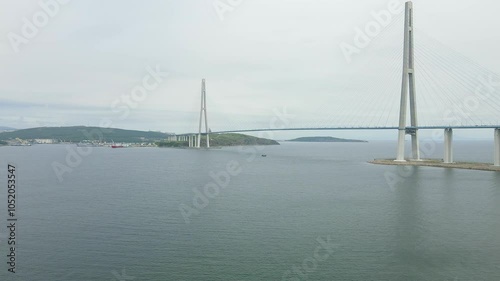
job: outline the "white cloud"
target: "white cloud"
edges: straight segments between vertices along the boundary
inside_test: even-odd
[[[52,124],[86,125],[97,121],[112,101],[129,91],[143,77],[145,66],[158,64],[171,73],[169,79],[141,105],[131,118],[115,124],[125,128],[187,131],[195,128],[201,78],[207,78],[209,105],[209,117],[213,127],[224,129],[225,123],[249,126],[261,124],[273,114],[271,109],[285,105],[299,115],[299,123],[324,122],[343,110],[361,118],[369,107],[365,92],[375,89],[380,90],[380,103],[386,100],[397,105],[401,64],[394,60],[394,51],[401,47],[400,24],[361,54],[354,66],[347,64],[338,46],[343,41],[352,39],[355,27],[363,25],[372,18],[370,12],[386,7],[388,0],[329,0],[244,1],[221,22],[213,9],[212,0],[166,1],[72,0],[60,13],[20,54],[13,54],[6,36],[0,38],[0,97],[19,102],[47,103],[52,111],[27,106],[16,110],[16,115],[25,117],[15,122],[5,117],[1,119],[5,126],[31,126],[31,119]],[[434,1],[414,1],[417,31],[431,35],[495,72],[500,74],[496,51],[500,38],[495,29],[500,23],[495,13],[500,4],[491,0],[460,3],[449,0]],[[33,15],[37,8],[37,1],[4,1],[0,10],[0,35],[21,29],[22,17]],[[387,106],[387,118],[398,110]],[[63,111],[61,105],[73,109]],[[389,88],[391,93],[381,93]]]

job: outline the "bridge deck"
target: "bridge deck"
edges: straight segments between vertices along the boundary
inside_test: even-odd
[[[257,132],[274,131],[322,131],[349,130],[398,130],[400,127],[331,127],[329,128],[269,128],[251,129],[233,130],[221,131],[217,131],[211,132],[212,134],[233,133]],[[449,128],[454,129],[496,129],[500,128],[500,125],[488,125],[466,126],[448,126],[445,125],[441,126],[430,126],[408,127],[405,128],[407,129],[432,130],[433,129],[445,129]],[[193,135],[198,133],[188,133],[186,134],[180,134],[183,135]],[[206,135],[203,132],[202,135]]]

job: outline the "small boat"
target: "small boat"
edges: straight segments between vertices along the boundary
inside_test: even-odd
[[[111,148],[124,148],[124,146],[120,144],[115,144],[115,143],[113,140],[112,143]]]
[[[267,155],[265,154],[260,155],[263,157],[267,157]]]

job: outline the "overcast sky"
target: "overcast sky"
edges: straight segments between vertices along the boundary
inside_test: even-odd
[[[44,126],[90,125],[95,126],[105,124],[120,128],[177,132],[191,132],[197,128],[201,78],[206,78],[210,127],[213,131],[238,128],[267,127],[279,112],[288,111],[287,126],[370,125],[396,125],[401,78],[402,13],[391,14],[388,27],[382,27],[372,41],[347,60],[341,48],[343,43],[353,45],[357,27],[363,29],[374,19],[373,12],[390,11],[388,0],[189,0],[185,1],[153,0],[131,1],[125,0],[104,0],[40,1],[49,8],[43,8],[38,1],[1,0],[0,23],[0,125],[21,128]],[[455,50],[492,73],[500,73],[498,51],[500,40],[498,11],[500,2],[491,0],[463,1],[442,0],[426,1],[414,1],[416,32],[424,38],[434,38],[444,45]],[[432,86],[417,89],[422,96],[419,105],[434,104],[437,112],[442,112],[447,100],[436,106],[429,98]],[[132,92],[142,85],[146,79],[150,89],[140,98]],[[423,121],[435,124],[439,118],[423,111],[420,115]],[[419,60],[430,73],[434,68],[423,57]],[[428,49],[433,50],[434,39],[422,39]],[[158,69],[164,75],[148,78],[153,69]],[[372,95],[364,95],[368,89]],[[500,120],[497,115],[492,120]]]

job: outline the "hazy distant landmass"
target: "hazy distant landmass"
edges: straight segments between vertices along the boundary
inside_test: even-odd
[[[0,140],[10,140],[18,138],[26,140],[35,139],[52,139],[65,142],[79,142],[87,140],[91,141],[112,142],[110,141],[131,143],[150,142],[159,141],[167,138],[170,134],[159,132],[145,131],[127,130],[112,128],[91,127],[81,126],[75,126],[71,127],[46,127],[26,129],[4,132],[0,132]]]
[[[269,139],[255,137],[247,135],[241,134],[211,134],[210,137],[210,145],[213,147],[236,146],[241,146],[264,145],[280,145],[277,141]],[[163,141],[157,143],[158,146],[163,147],[186,147],[190,145],[187,141],[183,142],[169,141]],[[206,146],[206,136],[202,136],[201,141],[201,147]]]
[[[315,137],[302,137],[290,140],[288,141],[295,142],[368,142],[363,140],[346,139],[331,137],[317,136]]]
[[[12,131],[17,129],[9,127],[1,126],[0,127],[0,132],[7,131]]]

